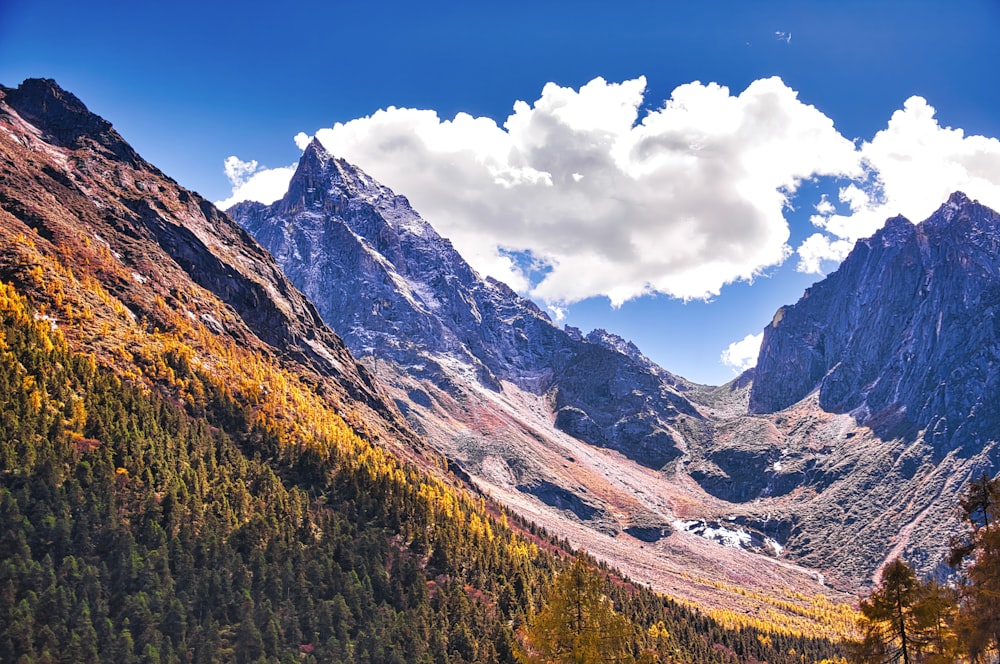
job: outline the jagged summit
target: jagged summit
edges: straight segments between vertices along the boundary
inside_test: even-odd
[[[750,400],[751,412],[774,412],[798,402],[813,390],[818,390],[820,406],[832,412],[849,412],[886,435],[901,433],[912,436],[923,430],[940,451],[961,447],[978,449],[1000,427],[1000,407],[996,401],[1000,380],[994,368],[1000,364],[1000,215],[957,191],[928,219],[916,225],[899,216],[891,219],[873,237],[860,241],[835,274],[811,288],[795,306],[783,307],[765,334]]]
[[[586,339],[560,329],[535,304],[494,279],[482,279],[450,244],[413,210],[408,201],[370,178],[358,168],[334,157],[315,139],[306,148],[285,197],[271,206],[239,205],[229,212],[278,258],[286,273],[317,305],[322,315],[342,336],[356,355],[390,363],[410,378],[430,381],[434,386],[456,394],[469,375],[482,386],[501,393],[505,381],[536,395],[553,394],[558,428],[593,443],[617,449],[658,467],[677,456],[672,436],[666,433],[678,412],[696,412],[640,353],[622,340]],[[604,386],[609,380],[618,384],[611,393]]]
[[[942,215],[947,217],[952,218],[956,212],[960,212],[965,208],[979,205],[978,200],[971,200],[964,192],[956,191],[951,194],[946,202],[941,209]]]
[[[392,192],[376,182],[357,167],[342,159],[331,154],[317,138],[313,138],[303,152],[292,181],[324,183],[329,191],[337,190],[341,196],[359,196],[373,200],[381,196],[393,196]]]
[[[73,149],[84,147],[88,138],[107,149],[119,159],[136,167],[142,160],[115,130],[110,123],[92,112],[73,94],[64,90],[52,79],[35,78],[27,79],[14,89],[0,86],[0,93],[6,102],[19,116],[42,132],[42,139],[59,146]]]

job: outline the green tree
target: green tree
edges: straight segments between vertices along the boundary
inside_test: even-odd
[[[934,580],[923,582],[917,579],[912,569],[903,560],[895,559],[883,569],[880,585],[869,598],[861,602],[860,625],[864,639],[855,646],[854,661],[874,664],[905,663],[938,664],[959,661],[959,642],[955,630],[957,606],[956,592]]]
[[[901,662],[908,664],[915,662],[916,638],[920,628],[914,608],[919,599],[920,585],[912,569],[902,559],[895,559],[883,569],[880,585],[869,598],[862,601],[860,607],[862,615],[860,621],[863,637],[854,655],[858,662],[885,664],[892,662]]]
[[[972,482],[960,503],[970,530],[965,537],[953,541],[949,563],[960,569],[963,584],[960,590],[961,603],[957,623],[957,630],[967,656],[973,661],[981,661],[988,653],[1000,650],[1000,478],[990,479],[986,474]]]
[[[932,579],[921,584],[918,600],[914,607],[916,621],[921,633],[916,640],[918,657],[927,664],[944,664],[959,661],[960,644],[955,629],[958,606],[958,597],[954,589]]]
[[[520,659],[530,664],[586,664],[606,662],[632,662],[631,647],[635,640],[635,630],[631,622],[615,610],[610,600],[604,593],[602,579],[589,569],[582,558],[577,558],[571,567],[559,575],[547,594],[546,602],[526,632]]]

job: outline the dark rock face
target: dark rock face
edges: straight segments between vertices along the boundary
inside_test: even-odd
[[[5,102],[25,120],[43,131],[43,138],[52,144],[73,149],[98,146],[115,158],[135,167],[143,161],[106,120],[90,112],[77,97],[61,88],[52,79],[27,79],[15,89],[4,88]]]
[[[29,79],[15,89],[0,86],[0,123],[5,129],[0,146],[0,219],[12,233],[17,223],[51,244],[53,251],[78,252],[82,272],[87,270],[136,314],[156,316],[151,300],[157,299],[204,322],[214,334],[228,335],[244,346],[280,358],[319,376],[327,389],[346,396],[385,419],[391,428],[404,432],[405,422],[365,368],[357,364],[342,341],[325,325],[315,309],[284,275],[272,257],[244,230],[206,200],[180,186],[142,158],[120,136],[108,121],[90,112],[80,100],[48,79]],[[88,249],[94,242],[107,248],[106,255]],[[123,280],[112,275],[123,269],[134,277]],[[150,321],[169,329],[170,322],[154,318]],[[6,277],[4,266],[0,265],[0,278],[13,278],[13,268]]]
[[[589,504],[576,494],[548,481],[540,481],[534,484],[517,487],[522,491],[535,495],[544,503],[557,509],[571,513],[581,520],[590,520],[600,513],[599,509]]]
[[[829,412],[852,413],[860,424],[870,426],[884,436],[913,438],[919,431],[939,455],[966,446],[971,454],[1000,429],[1000,370],[1000,223],[1000,215],[956,192],[944,206],[924,222],[915,226],[901,216],[890,220],[882,230],[858,244],[836,273],[809,289],[796,305],[780,309],[766,332],[749,401],[752,413],[774,412],[786,408],[818,388],[820,406]]]
[[[660,526],[630,526],[623,531],[633,537],[641,541],[649,543],[654,543],[670,535],[673,531],[671,527],[666,525]]]
[[[242,202],[228,212],[274,254],[286,274],[316,305],[321,315],[342,337],[356,356],[391,362],[413,378],[426,380],[457,396],[469,379],[499,393],[505,380],[529,392],[554,395],[556,427],[585,442],[616,449],[645,465],[658,468],[680,456],[670,428],[678,414],[697,416],[697,411],[680,392],[685,384],[642,357],[635,346],[604,332],[587,337],[557,328],[542,310],[498,281],[480,278],[452,247],[400,197],[343,160],[335,159],[316,140],[306,148],[285,197],[270,206]]]

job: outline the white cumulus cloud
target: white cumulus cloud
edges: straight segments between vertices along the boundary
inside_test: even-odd
[[[235,156],[228,156],[224,162],[224,171],[231,184],[235,187],[242,185],[257,170],[259,165],[256,160],[244,161]]]
[[[295,170],[294,166],[283,167],[271,169],[261,169],[256,160],[244,161],[235,156],[229,156],[224,163],[224,171],[233,188],[232,195],[227,199],[215,202],[216,207],[224,210],[241,201],[251,200],[269,204],[281,199],[287,191],[289,182]]]
[[[842,188],[838,198],[847,210],[837,213],[833,204],[818,206],[812,221],[822,232],[809,237],[798,250],[800,271],[819,273],[822,260],[840,261],[858,239],[870,236],[883,225],[886,219],[901,214],[914,222],[920,222],[932,214],[955,191],[963,191],[971,198],[996,209],[1000,207],[1000,140],[980,136],[966,136],[963,130],[941,126],[935,117],[936,111],[923,97],[913,96],[906,101],[903,108],[894,112],[886,127],[859,148],[867,176]]]
[[[750,280],[792,255],[785,213],[802,180],[831,175],[845,182],[834,201],[823,196],[810,219],[817,231],[796,247],[799,270],[820,273],[825,262],[842,260],[857,240],[870,235],[897,213],[920,222],[957,190],[1000,209],[1000,141],[939,125],[933,108],[922,97],[911,97],[880,132],[859,146],[843,137],[825,114],[804,102],[778,78],[759,79],[737,94],[718,84],[694,82],[679,86],[657,110],[640,112],[647,97],[645,77],[617,83],[598,78],[577,89],[547,83],[534,102],[517,101],[504,123],[462,113],[444,120],[435,111],[390,107],[365,117],[318,130],[315,135],[331,151],[410,199],[416,209],[483,275],[490,275],[558,309],[591,296],[606,295],[614,305],[651,292],[685,299],[710,298],[733,281]],[[234,192],[220,207],[248,199],[269,203],[283,196],[294,167],[266,169],[231,156],[224,165]],[[294,140],[301,150],[312,137],[302,132]],[[516,256],[531,256],[532,270],[526,271]]]
[[[721,354],[722,363],[734,369],[735,372],[741,373],[755,366],[757,361],[764,333],[746,335],[742,340],[731,343]]]
[[[529,280],[509,258],[511,252],[527,252],[545,265],[530,294],[550,304],[564,305],[596,295],[605,295],[616,305],[647,293],[659,292],[683,299],[713,297],[726,283],[751,279],[791,254],[783,208],[802,180],[818,175],[860,176],[862,172],[853,143],[843,138],[824,114],[803,102],[778,78],[758,80],[736,96],[723,86],[696,82],[679,86],[659,109],[639,116],[647,91],[644,77],[616,84],[597,78],[577,90],[548,83],[533,104],[518,100],[502,127],[491,119],[459,114],[449,121],[428,110],[391,108],[316,132],[316,137],[333,153],[359,165],[372,176],[402,194],[479,270],[525,291]]]

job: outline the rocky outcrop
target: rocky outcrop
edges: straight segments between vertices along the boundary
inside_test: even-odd
[[[586,337],[558,328],[536,305],[496,280],[480,278],[449,243],[413,210],[405,198],[380,185],[356,167],[332,156],[315,139],[305,150],[285,197],[270,206],[242,202],[228,212],[274,254],[287,275],[317,306],[325,321],[338,331],[355,354],[376,364],[388,362],[415,379],[428,381],[458,397],[469,379],[499,393],[505,381],[536,395],[551,394],[557,428],[594,445],[613,448],[649,467],[659,468],[680,456],[673,425],[680,414],[697,417],[697,411],[681,393],[685,383],[646,360],[633,345],[602,332]]]
[[[884,437],[902,436],[913,440],[920,433],[939,455],[961,447],[974,454],[1000,429],[1000,370],[1000,223],[1000,215],[957,192],[930,218],[916,226],[900,216],[889,220],[881,231],[859,243],[836,272],[807,291],[798,304],[780,309],[765,333],[749,404],[753,413],[775,412],[793,404],[818,389],[820,407],[830,412],[853,414],[859,423],[873,428]]]

